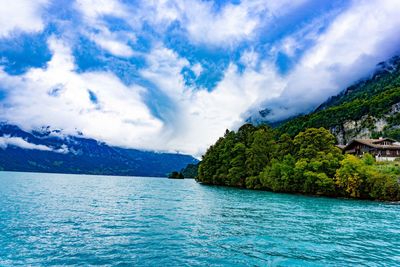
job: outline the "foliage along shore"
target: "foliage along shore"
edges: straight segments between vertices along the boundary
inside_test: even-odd
[[[400,162],[388,163],[376,162],[374,158],[367,153],[362,159],[351,155],[343,155],[341,149],[335,146],[336,139],[329,131],[323,128],[311,128],[299,133],[292,139],[288,133],[282,134],[265,125],[257,127],[247,123],[236,132],[227,130],[224,136],[208,149],[203,157],[198,169],[197,181],[204,184],[229,186],[278,192],[353,198],[395,201],[400,201]]]

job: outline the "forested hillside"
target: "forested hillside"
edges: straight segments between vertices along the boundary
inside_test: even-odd
[[[337,138],[340,143],[344,144],[356,137],[360,137],[365,138],[382,136],[389,137],[400,140],[400,57],[396,57],[388,61],[379,64],[378,69],[371,78],[362,81],[350,87],[341,94],[332,98],[322,105],[314,112],[307,115],[300,116],[281,124],[278,128],[281,132],[294,136],[301,131],[311,127],[323,127],[329,129]]]

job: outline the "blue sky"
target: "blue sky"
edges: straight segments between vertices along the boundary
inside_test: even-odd
[[[14,0],[0,6],[0,119],[29,130],[49,126],[72,135],[81,132],[86,136],[119,146],[162,151],[177,151],[198,156],[228,128],[235,129],[250,117],[256,120],[260,110],[271,110],[266,119],[273,121],[310,111],[330,96],[336,94],[352,83],[370,74],[377,63],[399,53],[400,35],[400,0],[371,1],[363,0],[263,0],[241,1],[162,0],[158,1],[96,0]]]

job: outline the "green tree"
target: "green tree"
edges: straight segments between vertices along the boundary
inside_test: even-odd
[[[280,192],[296,192],[295,173],[295,161],[294,157],[289,154],[285,156],[282,160],[273,159],[270,165],[266,166],[259,176],[262,187],[273,191]]]
[[[375,163],[375,159],[371,154],[367,153],[363,155],[362,159],[364,164],[371,166]]]
[[[278,144],[279,149],[277,152],[277,156],[282,158],[286,155],[290,154],[293,155],[295,151],[293,141],[289,134],[285,133],[284,133],[279,137]]]
[[[168,178],[175,179],[184,179],[184,177],[182,173],[181,172],[173,171],[173,172],[169,174]]]
[[[219,179],[221,184],[229,184],[228,181],[229,180],[228,175],[229,170],[231,167],[231,161],[234,155],[233,154],[233,150],[237,141],[236,140],[236,135],[234,131],[229,131],[227,130],[225,134],[223,143],[221,145],[219,152],[219,159],[220,159],[217,171],[216,173],[217,179]]]
[[[245,184],[246,173],[245,162],[246,161],[245,154],[246,148],[244,144],[242,143],[237,143],[234,147],[232,152],[233,156],[233,157],[230,163],[231,168],[229,170],[228,175],[229,181],[228,185],[235,186],[244,186]]]
[[[311,194],[316,194],[333,195],[335,190],[335,184],[333,180],[336,171],[339,166],[343,156],[340,149],[335,146],[335,137],[327,130],[323,128],[309,128],[305,132],[301,132],[294,138],[295,152],[295,156],[297,160],[295,167],[295,173],[296,177],[295,182],[295,188],[300,192]]]
[[[248,146],[251,144],[253,136],[253,132],[257,130],[257,128],[251,124],[245,124],[239,128],[236,134],[237,142],[241,142],[242,143],[246,146]]]
[[[272,129],[268,127],[263,127],[253,132],[252,137],[252,142],[249,148],[246,149],[246,166],[247,176],[258,176],[263,169],[275,156],[277,148],[276,142],[274,139],[274,133]]]
[[[336,140],[334,136],[327,130],[323,128],[311,128],[299,133],[294,139],[294,143],[296,151],[296,158],[313,158],[317,157],[318,152],[325,152],[330,153],[341,154],[341,150],[335,146]]]
[[[343,159],[341,163],[341,167],[337,170],[335,178],[336,179],[336,183],[339,187],[339,188],[343,189],[346,196],[357,198],[365,195],[366,182],[367,178],[367,170],[364,163],[360,159],[355,156],[351,155],[346,155],[344,159]]]

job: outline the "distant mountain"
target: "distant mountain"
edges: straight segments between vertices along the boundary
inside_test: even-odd
[[[174,170],[183,168],[189,164],[195,164],[198,162],[193,156],[169,153],[161,153],[113,147],[101,142],[81,136],[68,136],[62,134],[62,131],[57,130],[53,131],[48,128],[44,128],[40,131],[27,132],[14,125],[0,123],[0,169],[10,171],[48,172],[55,173],[68,173],[91,174],[114,175],[145,176],[153,176],[166,177],[168,173]]]
[[[277,124],[277,128],[293,136],[307,128],[316,127],[324,127],[330,130],[337,138],[340,144],[345,144],[355,138],[374,138],[382,136],[390,137],[400,141],[400,57],[397,56],[385,62],[379,63],[375,72],[372,76],[359,82],[348,88],[338,95],[330,98],[329,100],[322,104],[313,112],[309,114],[296,117]]]

